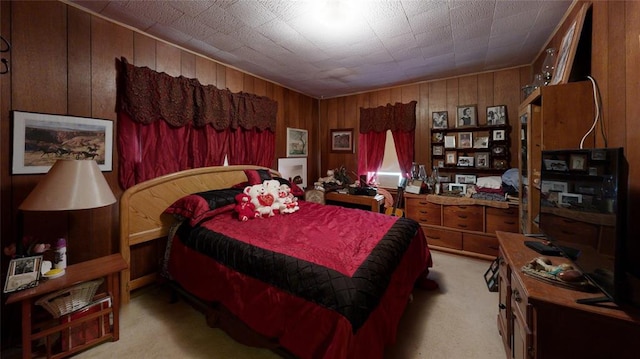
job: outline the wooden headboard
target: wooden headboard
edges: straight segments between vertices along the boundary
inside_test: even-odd
[[[166,175],[140,183],[127,189],[123,194],[120,200],[120,252],[129,266],[121,275],[121,304],[129,303],[130,291],[157,281],[157,274],[153,273],[139,278],[131,279],[131,246],[155,240],[167,236],[171,226],[175,221],[173,216],[163,213],[166,208],[180,198],[188,194],[217,189],[224,189],[248,180],[243,170],[254,169],[267,169],[275,176],[281,176],[275,170],[257,166],[240,165],[234,166],[207,167],[187,170]]]

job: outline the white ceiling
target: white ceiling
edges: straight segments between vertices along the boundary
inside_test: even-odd
[[[328,98],[402,84],[530,64],[542,49],[571,4],[571,0],[480,0],[470,1],[448,0],[271,0],[105,1],[67,0],[83,8],[194,52],[316,98]]]

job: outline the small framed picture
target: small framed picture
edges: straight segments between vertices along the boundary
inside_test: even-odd
[[[568,184],[567,182],[555,181],[542,181],[540,187],[541,193],[558,192],[568,192]]]
[[[489,168],[490,163],[489,162],[489,153],[487,152],[478,152],[474,154],[475,160],[475,167],[480,168]]]
[[[445,160],[436,160],[435,163],[436,167],[441,168],[443,168],[445,164],[444,161]]]
[[[422,186],[422,180],[417,180],[415,179],[410,181],[405,188],[405,192],[415,194],[419,194],[421,190]]]
[[[466,194],[467,186],[466,184],[454,183],[449,183],[448,186],[448,191],[451,192],[456,192],[462,195]]]
[[[505,154],[506,154],[506,147],[502,145],[496,145],[498,146],[493,146],[491,149],[492,154],[497,156],[501,156]]]
[[[562,160],[548,159],[544,159],[543,161],[545,170],[556,171],[567,171],[568,169],[566,161]]]
[[[506,169],[508,164],[506,160],[504,159],[493,159],[493,165],[492,167],[496,169]]]
[[[456,148],[456,140],[455,136],[451,135],[446,135],[448,136],[444,136],[444,147],[447,148]]]
[[[464,167],[473,167],[474,165],[474,157],[472,156],[459,156],[457,162],[457,166]]]
[[[582,202],[582,196],[581,194],[571,193],[565,193],[562,192],[558,193],[558,204],[562,206],[570,206],[583,203]]]
[[[494,130],[493,133],[493,141],[504,141],[505,139],[505,130]]]
[[[4,293],[12,292],[30,288],[37,286],[40,276],[42,260],[43,256],[34,256],[30,257],[12,259],[9,264],[6,281],[4,288]]]
[[[480,148],[480,149],[489,147],[489,137],[487,136],[475,136],[473,142],[473,148]]]
[[[439,146],[433,146],[433,155],[436,156],[440,156],[444,155],[444,148],[445,147],[437,145]]]
[[[437,112],[433,112],[432,115],[432,128],[435,129],[444,129],[448,128],[448,112],[446,111],[439,111]]]
[[[477,126],[477,122],[476,105],[467,105],[463,106],[457,106],[457,116],[456,127],[466,127]]]
[[[464,174],[456,174],[455,177],[455,183],[462,184],[476,184],[477,179],[476,175]]]
[[[587,155],[585,154],[571,154],[570,157],[570,170],[586,171],[587,167]]]
[[[331,137],[331,152],[338,153],[354,153],[354,140],[353,142],[354,135],[354,131],[351,127],[350,129],[330,129]]]
[[[502,105],[497,106],[493,106],[487,107],[487,126],[501,125],[505,125],[507,122],[507,117],[506,106]]]
[[[292,128],[287,128],[286,144],[287,152],[287,157],[306,157],[308,153],[308,131],[304,129]]]
[[[462,132],[458,133],[458,147],[461,148],[472,148],[473,145],[472,140],[472,132]]]
[[[598,149],[596,150],[592,150],[591,155],[591,159],[594,160],[606,160],[606,156],[607,154],[606,150],[602,150]]]
[[[432,142],[436,143],[440,143],[444,141],[444,133],[440,132],[437,132],[432,134]]]
[[[446,151],[445,158],[445,164],[448,165],[456,165],[457,163],[457,152],[455,151]]]

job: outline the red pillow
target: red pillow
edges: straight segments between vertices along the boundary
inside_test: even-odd
[[[247,176],[249,185],[261,184],[266,180],[270,180],[273,178],[268,170],[259,169],[261,170],[246,170],[244,171],[246,176]]]
[[[163,212],[172,214],[180,219],[188,219],[193,227],[203,220],[211,217],[221,212],[232,210],[235,205],[235,195],[241,193],[243,189],[224,189],[201,192],[187,195],[177,200]]]

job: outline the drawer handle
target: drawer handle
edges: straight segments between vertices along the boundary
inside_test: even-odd
[[[499,309],[503,310],[506,309],[506,305],[505,305],[501,303],[499,305]]]
[[[517,222],[510,221],[506,221],[504,223],[509,225],[513,225]]]
[[[429,203],[427,202],[423,202],[421,201],[417,203],[420,203],[418,204],[425,205]]]
[[[463,224],[458,224],[458,227],[463,228],[467,228],[467,225]]]
[[[465,219],[468,217],[465,215],[458,215],[459,218]]]
[[[518,290],[516,289],[515,288],[512,292],[514,297],[514,301],[518,302],[519,304],[522,300],[522,299]]]
[[[427,239],[431,239],[438,240],[441,238],[437,236],[427,236]]]
[[[504,265],[505,263],[504,259],[501,257],[499,259],[499,265]]]
[[[424,214],[428,213],[426,212],[428,211],[420,210],[419,213]]]
[[[426,218],[419,218],[419,222],[428,222],[428,219]]]

